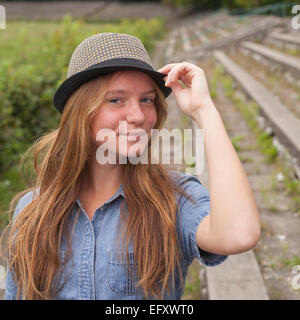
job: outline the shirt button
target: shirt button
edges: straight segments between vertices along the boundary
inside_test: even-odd
[[[102,207],[101,206],[100,211],[104,211],[104,209],[106,208]]]

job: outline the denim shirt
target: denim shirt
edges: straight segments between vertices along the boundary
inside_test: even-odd
[[[77,199],[72,210],[71,219],[75,218],[75,210],[81,208],[75,228],[72,240],[72,248],[73,256],[62,271],[60,282],[62,289],[54,299],[61,299],[92,300],[96,299],[115,300],[137,300],[145,299],[143,292],[133,284],[138,280],[135,268],[130,277],[125,255],[123,261],[120,259],[122,251],[116,244],[116,237],[119,233],[118,224],[120,217],[120,204],[125,198],[124,190],[122,183],[117,192],[100,207],[96,211],[91,221],[82,207],[79,199]],[[177,184],[182,186],[182,182],[186,182],[183,189],[197,201],[196,205],[178,193],[177,198],[180,209],[180,215],[177,214],[176,228],[183,256],[179,259],[185,281],[189,266],[195,258],[207,266],[215,266],[223,262],[228,256],[206,252],[198,247],[196,241],[196,231],[199,224],[210,211],[210,200],[208,191],[195,176],[182,172],[171,170],[172,179],[176,177]],[[179,274],[175,273],[175,286],[172,285],[170,295],[166,290],[163,299],[180,300],[185,290],[181,285]],[[10,300],[16,299],[17,288],[12,278],[11,271],[8,270],[6,277],[5,299]],[[32,201],[33,191],[25,194],[19,201],[15,211],[14,217],[28,204]],[[134,250],[132,245],[129,241],[129,260],[133,267]],[[64,258],[66,250],[66,243],[65,238],[62,242],[60,256]]]

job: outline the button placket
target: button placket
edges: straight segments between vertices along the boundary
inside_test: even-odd
[[[100,214],[102,215],[97,214],[97,212],[96,212],[93,218],[92,224],[93,226],[94,233],[95,239],[97,238],[100,231],[101,225],[104,218],[104,215]],[[105,210],[101,210],[101,208],[99,210],[103,211]]]
[[[84,229],[83,243],[80,254],[80,263],[79,276],[80,280],[79,289],[79,299],[87,300],[95,299],[95,291],[94,266],[95,241],[93,226],[90,220],[86,216],[83,222],[83,231]]]

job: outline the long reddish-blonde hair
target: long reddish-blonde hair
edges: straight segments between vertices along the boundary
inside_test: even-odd
[[[69,217],[87,172],[88,161],[92,153],[93,147],[89,132],[89,125],[101,104],[113,78],[114,72],[89,81],[78,88],[69,99],[65,106],[58,129],[45,133],[31,145],[20,161],[20,170],[25,161],[33,153],[33,163],[36,176],[31,187],[17,194],[10,203],[9,214],[13,213],[17,202],[26,192],[40,190],[34,194],[34,198],[5,229],[9,230],[8,248],[8,262],[18,289],[17,297],[24,299],[54,299],[58,291],[57,276],[60,265],[66,263],[71,256],[71,235],[68,224]],[[129,240],[133,243],[135,261],[139,278],[138,284],[142,289],[146,298],[152,297],[162,299],[166,288],[170,290],[168,282],[171,278],[174,285],[175,270],[180,271],[180,278],[183,283],[179,259],[181,253],[176,230],[176,214],[177,210],[176,191],[190,199],[188,195],[172,181],[168,173],[169,169],[161,164],[129,164],[122,165],[122,180],[128,208],[127,213],[123,209],[119,212],[124,223],[123,242],[128,250]],[[167,115],[167,106],[164,95],[153,81],[157,93],[155,104],[157,115],[156,129],[161,129]],[[67,235],[68,247],[66,261],[61,261],[59,256],[61,240],[65,231]],[[151,153],[151,139],[148,146],[149,160]]]

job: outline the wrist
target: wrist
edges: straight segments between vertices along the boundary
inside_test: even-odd
[[[201,103],[201,107],[200,105],[199,108],[195,110],[193,114],[193,118],[198,124],[202,122],[202,119],[206,118],[209,114],[213,113],[218,112],[211,98],[209,98],[207,99]]]

